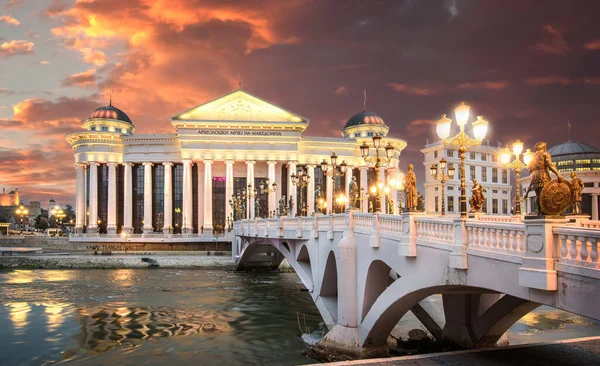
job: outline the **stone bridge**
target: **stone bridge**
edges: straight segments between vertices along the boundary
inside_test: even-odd
[[[600,320],[600,266],[597,240],[600,236],[600,222],[574,216],[569,219],[540,219],[524,220],[519,217],[481,216],[475,219],[445,218],[416,213],[397,215],[372,214],[350,211],[342,214],[307,217],[243,220],[234,224],[233,254],[240,270],[262,267],[276,269],[284,258],[290,263],[310,293],[329,329],[321,344],[325,346],[364,357],[387,354],[386,340],[393,328],[408,311],[412,312],[436,339],[444,339],[469,347],[494,344],[508,328],[526,314],[542,304]],[[422,300],[434,294],[442,294],[445,322],[436,321]]]

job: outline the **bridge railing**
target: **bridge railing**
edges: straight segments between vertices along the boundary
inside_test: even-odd
[[[582,223],[582,226],[561,226],[553,228],[556,244],[555,249],[559,252],[555,253],[559,263],[577,266],[596,270],[600,269],[599,255],[598,250],[598,241],[600,241],[600,231],[593,225],[591,229],[589,223]]]
[[[525,249],[525,226],[523,223],[505,222],[495,222],[491,226],[489,221],[467,220],[466,224],[467,238],[467,246],[471,249],[475,249],[511,255],[520,257],[524,255]]]
[[[447,218],[422,216],[422,217],[415,217],[416,231],[416,243],[422,245],[429,245],[433,246],[446,245],[452,245],[455,241],[455,232],[457,228],[455,222],[455,220]]]

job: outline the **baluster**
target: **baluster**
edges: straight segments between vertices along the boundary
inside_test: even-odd
[[[581,264],[584,265],[587,263],[588,255],[588,250],[587,246],[588,238],[584,237],[580,237],[581,241],[580,256],[582,264],[581,262]]]
[[[577,256],[577,242],[576,237],[569,235],[568,238],[570,242],[569,261],[569,263],[574,264],[576,264],[575,263]]]
[[[484,232],[484,228],[480,227],[477,227],[478,237],[478,247],[483,247],[484,245],[485,237]]]
[[[514,235],[515,231],[509,229],[508,232],[508,240],[507,249],[510,251],[515,251],[515,237]]]
[[[489,246],[489,228],[486,227],[482,229],[485,231],[483,232],[484,238],[483,247],[486,248]]]
[[[600,267],[598,263],[598,247],[596,239],[591,237],[589,239],[591,247],[590,259],[591,259],[590,263],[587,265],[592,268],[600,269]]]
[[[490,248],[495,248],[497,247],[496,236],[496,231],[498,231],[494,228],[491,228],[490,231],[490,242],[489,244]]]

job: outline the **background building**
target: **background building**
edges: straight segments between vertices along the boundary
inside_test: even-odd
[[[582,212],[590,214],[593,220],[598,220],[598,201],[600,193],[600,150],[594,146],[585,143],[568,141],[548,149],[554,163],[563,178],[567,180],[571,180],[570,173],[575,171],[578,177],[583,180],[585,186],[583,191],[582,202]],[[535,201],[535,193],[532,189],[526,202],[526,213],[534,213],[538,210]],[[521,185],[524,193],[527,189],[531,180],[530,176],[526,176],[521,179]],[[554,180],[554,175],[552,172],[551,176]],[[570,208],[568,212],[572,212]]]
[[[387,136],[389,128],[378,114],[364,111],[350,118],[341,132],[341,138],[313,137],[303,135],[309,124],[308,120],[240,89],[231,93],[173,116],[170,120],[176,134],[134,134],[134,124],[124,112],[110,104],[95,110],[83,124],[84,131],[67,134],[66,139],[73,148],[77,171],[76,214],[76,230],[113,234],[121,232],[134,233],[181,233],[199,236],[224,232],[232,215],[231,198],[244,190],[251,192],[246,197],[246,218],[271,216],[278,208],[278,202],[282,196],[293,197],[292,214],[297,216],[302,210],[301,201],[306,207],[306,214],[311,215],[315,210],[317,185],[327,203],[326,212],[343,211],[345,207],[334,207],[334,198],[337,193],[346,191],[353,176],[365,191],[377,180],[375,169],[363,160],[359,147],[365,141],[371,145],[374,134],[383,135],[382,147],[389,143],[393,146],[391,166],[380,170],[381,181],[397,172],[400,154],[407,144],[404,140]],[[334,180],[326,178],[321,166],[323,159],[328,163],[333,152],[338,156],[337,165],[344,161],[348,167],[345,173]],[[292,183],[292,177],[300,167],[312,177],[311,182],[302,192]],[[254,198],[252,192],[268,179],[277,188],[268,195],[259,191]],[[385,199],[380,207],[385,208]]]
[[[20,202],[20,200],[18,188],[13,189],[8,192],[6,192],[6,188],[3,188],[2,193],[1,195],[0,193],[0,206],[17,206]]]
[[[482,208],[484,213],[490,214],[511,215],[514,208],[512,197],[511,172],[503,166],[499,159],[502,149],[485,144],[471,148],[466,152],[465,164],[467,195],[467,201],[471,195],[471,190],[474,178],[483,186],[486,202]],[[425,191],[425,207],[427,213],[441,212],[441,182],[433,178],[429,173],[430,166],[438,163],[443,156],[449,164],[453,164],[456,169],[455,179],[447,180],[445,184],[446,208],[446,214],[460,214],[460,159],[458,151],[445,147],[441,140],[427,145],[421,151],[424,155],[424,164],[426,172],[424,187]],[[467,211],[471,210],[467,202]]]

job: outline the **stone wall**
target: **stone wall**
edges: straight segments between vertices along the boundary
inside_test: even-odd
[[[85,251],[87,250],[86,246],[79,243],[70,243],[67,237],[34,236],[10,236],[6,237],[0,237],[0,247],[36,247],[48,250],[75,251]]]

